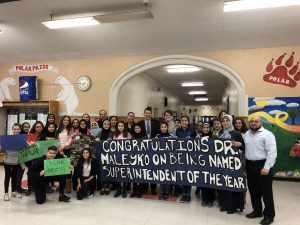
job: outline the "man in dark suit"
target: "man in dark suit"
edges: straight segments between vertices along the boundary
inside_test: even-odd
[[[102,108],[99,112],[99,116],[100,118],[97,122],[99,126],[99,128],[101,128],[102,130],[103,126],[103,121],[107,119],[108,119],[108,115],[107,110],[103,109]]]
[[[147,136],[147,138],[155,138],[156,136],[159,132],[159,122],[156,120],[152,119],[152,110],[150,107],[146,107],[144,111],[144,119],[138,122],[141,128],[141,132],[143,133],[143,136]],[[156,189],[157,184],[150,184],[151,194],[155,195],[157,194]],[[142,193],[146,193],[148,190],[148,184],[143,184],[141,185]]]

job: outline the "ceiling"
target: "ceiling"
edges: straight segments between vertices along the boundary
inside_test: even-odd
[[[39,61],[73,59],[92,57],[156,54],[164,55],[195,51],[204,51],[238,49],[298,45],[300,44],[300,7],[288,7],[239,12],[223,13],[223,0],[150,0],[150,7],[155,19],[102,24],[97,26],[54,30],[49,30],[40,23],[49,19],[48,13],[52,12],[54,16],[59,15],[85,13],[97,11],[105,12],[115,10],[124,10],[130,8],[140,7],[142,0],[23,0],[0,4],[0,46],[0,63],[30,61]]]
[[[168,73],[165,68],[165,66],[159,66],[161,67],[156,67],[143,72],[143,74],[147,75],[162,85],[158,88],[166,89],[179,97],[183,101],[185,105],[221,105],[222,99],[224,92],[230,81],[223,75],[215,71],[205,68],[201,68],[201,70],[196,72],[182,73]],[[210,101],[204,102],[195,102],[194,97],[188,94],[189,91],[200,91],[207,91],[207,96]],[[204,87],[182,87],[181,84],[183,82],[198,82],[201,81],[205,83]]]

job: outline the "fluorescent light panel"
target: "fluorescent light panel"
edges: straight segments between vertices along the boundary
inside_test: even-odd
[[[239,1],[233,0],[235,1],[225,1],[223,10],[224,12],[228,12],[239,11],[256,9],[267,8],[280,7],[291,6],[295,6],[300,5],[300,0],[237,0]]]
[[[189,65],[171,65],[166,67],[166,71],[169,73],[182,73],[191,72],[195,72],[200,70],[200,68],[195,66]]]
[[[76,27],[89,26],[93,25],[97,25],[100,23],[92,17],[84,17],[82,18],[64,19],[58,20],[54,20],[50,21],[42,22],[43,25],[50,29],[58,29]]]
[[[208,98],[195,98],[195,101],[208,101]]]
[[[204,82],[185,82],[180,85],[183,87],[187,87],[200,86],[204,86]]]
[[[191,91],[187,94],[192,95],[204,95],[208,93],[205,91]]]

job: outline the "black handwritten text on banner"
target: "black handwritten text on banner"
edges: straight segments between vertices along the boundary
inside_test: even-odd
[[[199,139],[169,139],[165,138],[159,139],[127,140],[122,140],[104,141],[96,144],[98,161],[100,165],[100,171],[101,179],[105,181],[112,181],[142,183],[158,183],[188,185],[193,185],[203,187],[208,187],[230,191],[243,192],[246,188],[245,175],[241,167],[241,163],[238,149],[234,148],[230,140],[213,139],[205,137]]]

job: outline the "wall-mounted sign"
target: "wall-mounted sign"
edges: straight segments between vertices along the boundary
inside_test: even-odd
[[[299,61],[298,60],[295,64],[294,55],[294,51],[289,57],[288,59],[284,59],[286,55],[286,53],[285,53],[280,56],[274,61],[274,58],[269,62],[266,68],[267,75],[266,73],[263,77],[263,80],[270,83],[282,85],[289,87],[293,87],[293,88],[297,86],[297,83],[300,79],[300,70],[298,70],[299,65]]]
[[[17,72],[26,72],[30,73],[44,71],[46,70],[55,74],[58,74],[59,72],[59,70],[55,67],[49,64],[38,64],[36,65],[16,65],[10,69],[8,70],[9,74],[13,74]]]

